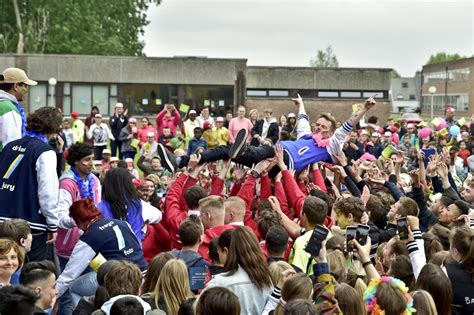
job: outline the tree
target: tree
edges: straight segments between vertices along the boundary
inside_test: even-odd
[[[429,59],[426,64],[428,65],[441,63],[446,62],[459,60],[467,57],[462,56],[458,55],[460,54],[447,54],[444,52],[440,52],[435,55],[431,55]]]
[[[318,50],[317,54],[313,59],[312,57],[309,63],[311,67],[326,68],[337,68],[339,65],[337,58],[334,52],[333,51],[331,46],[328,46],[324,51],[322,50]]]
[[[30,53],[113,55],[143,55],[144,44],[138,37],[144,33],[144,28],[148,23],[146,12],[150,4],[160,4],[160,0],[64,0],[60,1],[52,0],[2,0],[0,15],[0,41],[3,45],[3,52]]]
[[[401,77],[399,73],[394,69],[393,68],[390,74],[390,76],[393,80],[393,78],[399,78]]]

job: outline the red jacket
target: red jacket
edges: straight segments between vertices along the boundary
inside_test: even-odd
[[[213,228],[207,229],[204,232],[204,239],[198,250],[198,253],[205,259],[209,261],[211,261],[208,255],[209,247],[209,245],[212,239],[219,236],[224,232],[230,229],[234,229],[238,226],[232,225],[221,225]]]
[[[181,249],[182,246],[179,240],[178,230],[181,223],[188,215],[188,214],[185,208],[180,206],[180,201],[182,196],[183,188],[188,177],[187,175],[183,173],[176,179],[170,187],[168,191],[166,196],[165,213],[165,217],[169,227],[169,231],[171,243],[171,248]]]
[[[158,135],[157,131],[153,126],[149,125],[145,128],[141,128],[137,130],[137,133],[140,144],[140,147],[147,142],[147,136],[148,132],[153,132],[154,134],[154,138],[157,143],[158,139]]]
[[[242,186],[237,196],[244,200],[246,205],[246,210],[244,218],[244,224],[252,229],[258,238],[261,239],[258,231],[257,223],[253,220],[251,211],[250,211],[253,199],[255,193],[256,179],[252,176],[248,176],[246,180]]]
[[[162,135],[163,133],[163,128],[166,127],[170,128],[171,132],[172,135],[176,135],[177,129],[179,126],[180,119],[180,115],[179,111],[175,108],[173,116],[170,116],[166,117],[165,115],[167,111],[165,107],[162,111],[157,114],[156,119],[156,125],[158,136],[158,137]]]
[[[170,236],[168,231],[160,224],[147,225],[147,232],[142,242],[142,248],[145,260],[150,263],[154,256],[162,252],[170,251]]]

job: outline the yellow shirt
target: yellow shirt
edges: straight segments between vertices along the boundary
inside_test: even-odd
[[[311,255],[304,250],[307,244],[311,237],[313,230],[308,230],[305,234],[297,238],[294,242],[292,250],[289,257],[289,263],[294,265],[300,268],[304,272],[306,272]],[[309,269],[307,274],[312,276],[313,270],[314,260],[311,260],[311,265]],[[332,233],[330,231],[326,239],[327,240],[332,237]]]

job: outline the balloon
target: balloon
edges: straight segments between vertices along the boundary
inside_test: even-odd
[[[459,135],[460,133],[460,127],[456,125],[454,125],[450,127],[449,132],[453,137],[455,137]]]
[[[446,128],[446,122],[444,118],[439,118],[439,124],[435,126],[435,130],[438,131],[439,131],[444,128]]]
[[[430,136],[432,131],[431,128],[427,127],[423,128],[418,132],[420,133],[418,133],[421,138],[425,138]]]

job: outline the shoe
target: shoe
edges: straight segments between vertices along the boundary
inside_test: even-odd
[[[162,164],[166,169],[172,173],[174,173],[177,169],[176,157],[170,152],[165,147],[163,144],[159,143],[157,148],[158,154],[161,160]]]
[[[246,129],[241,129],[238,133],[235,139],[235,141],[232,145],[229,150],[229,157],[230,159],[234,159],[241,155],[246,151],[241,149],[245,148],[245,146],[248,135],[248,130]]]

